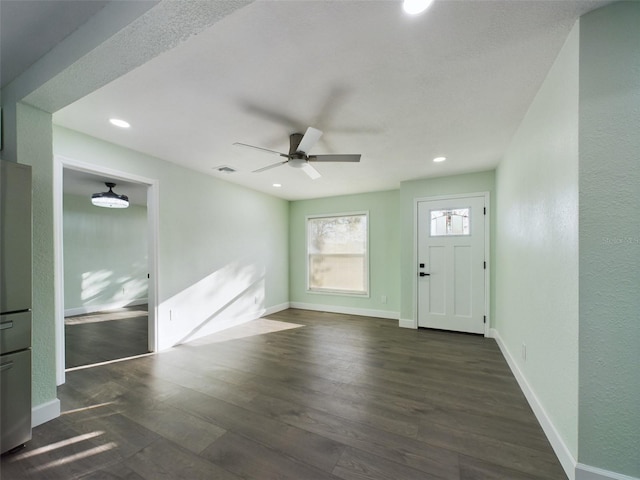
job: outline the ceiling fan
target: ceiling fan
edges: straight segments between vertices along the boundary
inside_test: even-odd
[[[260,172],[286,164],[296,168],[300,168],[312,179],[316,179],[322,176],[309,162],[360,162],[361,154],[339,154],[309,155],[308,153],[318,140],[322,137],[323,132],[312,127],[308,127],[304,135],[299,133],[294,133],[290,135],[290,146],[289,153],[287,154],[255,146],[237,142],[232,145],[250,148],[280,156],[287,159],[256,170],[253,173]]]

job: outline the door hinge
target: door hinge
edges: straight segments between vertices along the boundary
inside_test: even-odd
[[[484,316],[483,319],[483,323],[486,324],[486,316]]]
[[[484,261],[483,263],[483,267],[486,271],[487,264],[486,266],[486,261]]]
[[[486,207],[484,207],[483,212],[485,216],[486,214]]]

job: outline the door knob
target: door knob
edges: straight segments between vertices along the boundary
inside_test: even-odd
[[[429,276],[431,275],[429,273],[421,272],[419,274],[420,277]]]

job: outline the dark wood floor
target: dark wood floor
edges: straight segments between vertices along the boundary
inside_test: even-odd
[[[236,479],[347,480],[378,479],[398,480],[427,479],[567,479],[493,340],[475,336],[435,331],[399,329],[395,321],[290,309],[228,332],[151,356],[70,372],[59,390],[63,416],[35,429],[33,439],[24,450],[2,458],[2,479]]]
[[[83,365],[88,365],[148,353],[148,318],[147,305],[124,308],[107,312],[98,312],[90,314],[69,317],[65,318],[65,354],[66,368],[71,368]]]

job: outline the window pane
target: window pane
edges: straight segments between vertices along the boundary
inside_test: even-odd
[[[367,293],[367,214],[362,214],[355,215],[315,218],[309,218],[307,223],[309,286],[309,290],[324,290],[357,293]]]
[[[436,210],[431,210],[431,225],[430,232],[431,236],[465,235],[470,235],[469,218],[470,208],[464,208],[462,209]]]
[[[365,259],[363,255],[310,255],[309,259],[310,261],[309,269],[310,273],[310,289],[335,290],[361,292],[365,292],[364,277],[365,272],[364,267]]]

